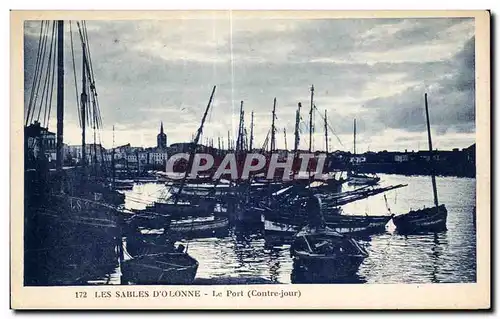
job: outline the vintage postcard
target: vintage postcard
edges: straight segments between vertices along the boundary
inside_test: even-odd
[[[303,11],[11,11],[11,308],[22,309],[486,309],[490,308],[490,20],[488,11]]]

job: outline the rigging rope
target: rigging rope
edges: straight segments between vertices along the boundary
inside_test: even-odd
[[[56,71],[56,59],[54,58],[52,65],[51,80],[50,91],[50,96],[48,100],[48,109],[46,123],[46,127],[48,128],[49,126],[52,101],[54,90],[54,82]],[[55,40],[53,50],[54,57],[56,56],[57,44]],[[47,100],[46,102],[46,106],[45,111],[47,111]]]
[[[331,132],[337,139],[340,144],[340,145],[344,146],[340,139],[333,128],[327,120],[326,122],[328,127],[331,131]],[[325,118],[321,112],[320,113],[315,104],[314,107],[314,108],[318,113],[322,119],[324,122],[325,120]]]
[[[30,118],[30,114],[32,109],[33,101],[35,93],[36,80],[37,80],[40,67],[40,60],[42,48],[43,33],[45,21],[42,21],[40,25],[40,29],[38,45],[37,54],[35,65],[35,69],[32,82],[30,96],[28,104],[28,108],[25,121],[25,125],[28,125],[28,122]]]
[[[76,106],[79,122],[80,127],[82,127],[82,121],[80,112],[79,97],[78,87],[76,73],[76,68],[74,50],[73,34],[72,27],[72,22],[71,20],[69,25],[70,29],[70,34],[71,52],[72,60],[73,74],[75,89],[75,96]]]
[[[49,51],[49,56],[46,70],[45,75],[44,84],[41,98],[40,102],[40,106],[38,110],[37,121],[40,121],[40,117],[42,108],[45,100],[44,117],[44,121],[41,126],[45,126],[45,120],[47,108],[47,102],[49,93],[48,90],[49,82],[51,74],[51,70],[53,61],[52,59],[53,55],[52,55],[55,42],[55,28],[56,24],[57,23],[53,22],[52,27],[52,33]]]
[[[32,118],[29,120],[32,121],[35,114],[37,102],[39,96],[39,92],[42,80],[43,75],[43,71],[45,67],[45,63],[47,56],[47,43],[49,35],[49,23],[47,20],[45,30],[42,41],[42,46],[41,57],[41,62],[39,66],[39,70],[38,74],[36,87],[34,96],[33,105],[32,104],[33,109]]]

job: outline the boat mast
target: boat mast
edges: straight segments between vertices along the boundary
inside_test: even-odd
[[[298,106],[298,108],[296,112],[295,133],[294,131],[295,138],[294,145],[294,152],[296,158],[299,144],[300,137],[299,136],[300,115],[301,104],[299,101]]]
[[[276,147],[275,142],[275,118],[276,98],[274,98],[272,116],[272,120],[271,137],[271,141],[270,150],[271,154],[272,154]]]
[[[353,151],[355,156],[356,154],[356,119],[354,119],[354,123],[353,127],[354,131],[354,144]]]
[[[113,124],[113,138],[112,155],[112,160],[111,158],[112,166],[112,188],[114,191],[115,187],[116,178],[115,167],[115,128]]]
[[[428,108],[427,93],[426,92],[424,96],[425,98],[425,108],[426,114],[427,128],[428,138],[429,150],[430,156],[429,161],[431,168],[431,175],[432,185],[433,189],[434,203],[436,207],[436,212],[437,212],[439,204],[438,203],[438,198],[436,181],[434,172],[433,161],[433,151],[431,133],[430,126],[429,113]]]
[[[57,121],[56,162],[56,166],[58,172],[62,171],[63,157],[63,149],[64,107],[64,24],[63,20],[59,20],[57,26],[57,35],[58,39],[57,54],[57,110]]]
[[[325,121],[324,125],[325,133],[325,144],[326,154],[328,154],[328,133],[327,116],[327,110],[325,110],[325,117],[324,121]]]
[[[310,139],[309,140],[309,153],[311,153],[312,149],[312,144],[313,126],[313,104],[314,90],[314,86],[312,85],[310,90],[311,92],[310,111],[310,124],[309,131],[310,129],[309,135]]]
[[[187,177],[192,167],[194,160],[194,155],[196,152],[197,146],[201,135],[202,135],[204,123],[205,123],[206,117],[210,108],[216,88],[214,85],[211,95],[201,122],[201,124],[197,132],[191,147],[191,150],[187,167],[184,177],[181,182],[177,195],[175,198],[174,205],[177,205],[178,201],[180,197],[179,195],[181,194]]]
[[[81,103],[82,137],[82,166],[85,167],[86,165],[86,143],[85,139],[86,119],[86,103],[87,99],[86,86],[87,88],[86,79],[86,52],[85,43],[82,38],[82,52],[83,56],[82,61],[82,84]]]
[[[254,120],[254,113],[252,110],[251,115],[251,120],[250,135],[249,148],[250,152],[252,151],[253,147],[253,136]]]
[[[286,130],[286,126],[283,130],[284,134],[285,149],[287,151],[288,151],[287,144]]]
[[[241,101],[240,108],[240,117],[239,124],[238,135],[236,145],[236,151],[243,151],[244,137],[244,116],[243,105],[243,101]]]

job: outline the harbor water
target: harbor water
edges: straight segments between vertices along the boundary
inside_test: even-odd
[[[386,226],[386,232],[360,240],[370,255],[360,266],[355,277],[346,279],[345,283],[455,283],[476,281],[476,238],[474,214],[476,196],[476,180],[472,178],[436,177],[440,204],[445,204],[448,210],[447,231],[435,234],[407,235],[399,235],[391,221]],[[232,229],[228,236],[221,238],[211,238],[195,239],[181,242],[187,247],[189,254],[198,260],[199,264],[195,284],[242,284],[271,283],[303,283],[295,273],[288,244],[268,242],[260,231],[241,229]],[[342,214],[363,215],[379,215],[402,214],[412,210],[434,206],[430,176],[409,176],[380,174],[382,186],[401,184],[408,184],[405,187],[345,205]],[[151,202],[166,195],[167,189],[163,184],[145,183],[135,185],[131,191],[126,191],[126,207],[139,209]],[[108,283],[118,283],[110,278],[120,278],[116,272],[108,276]],[[343,185],[343,191],[355,189],[348,185]]]

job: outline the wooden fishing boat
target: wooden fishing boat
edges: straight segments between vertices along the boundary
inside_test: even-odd
[[[172,221],[170,226],[169,233],[172,238],[197,238],[214,237],[227,234],[229,227],[229,219],[225,217],[209,217],[207,218],[201,218],[182,220]]]
[[[401,233],[406,234],[433,232],[439,232],[447,230],[446,224],[447,220],[447,210],[445,205],[439,205],[437,187],[433,166],[433,151],[429,115],[427,97],[427,92],[424,96],[425,100],[425,106],[427,125],[429,152],[429,165],[431,173],[431,178],[433,193],[434,206],[432,207],[410,212],[406,214],[395,216],[393,217],[393,221],[396,226],[396,230]]]
[[[375,185],[379,183],[381,178],[375,175],[362,174],[362,173],[348,171],[348,178],[347,180],[349,185]]]
[[[368,256],[367,252],[360,244],[350,237],[340,234],[329,228],[316,229],[306,226],[295,235],[290,250],[291,255],[298,266],[312,273],[323,273],[328,270],[332,278],[336,278],[350,276],[356,273],[363,260]]]
[[[212,183],[194,183],[192,184],[187,184],[183,186],[182,190],[182,194],[187,195],[205,196],[212,195],[219,195],[229,193],[233,193],[235,188],[227,184],[218,184],[216,185]],[[175,184],[170,186],[170,191],[173,193],[178,193],[181,187]]]
[[[354,236],[363,236],[385,232],[385,226],[391,218],[391,216],[370,216],[348,215],[332,215],[334,214],[325,216],[326,225],[331,229],[339,233]],[[306,222],[304,218],[300,224],[291,220],[287,222],[283,220],[280,221],[267,219],[264,215],[263,217],[264,229],[266,235],[272,236],[285,237],[290,236],[300,230],[301,226]]]
[[[437,210],[435,207],[426,208],[400,215],[394,216],[392,218],[398,232],[404,234],[446,231],[447,210],[445,205],[440,205]]]
[[[199,264],[197,260],[184,252],[168,252],[164,253],[143,255],[124,261],[121,265],[122,279],[137,284],[153,284],[176,285],[183,285],[192,284],[195,278]]]

